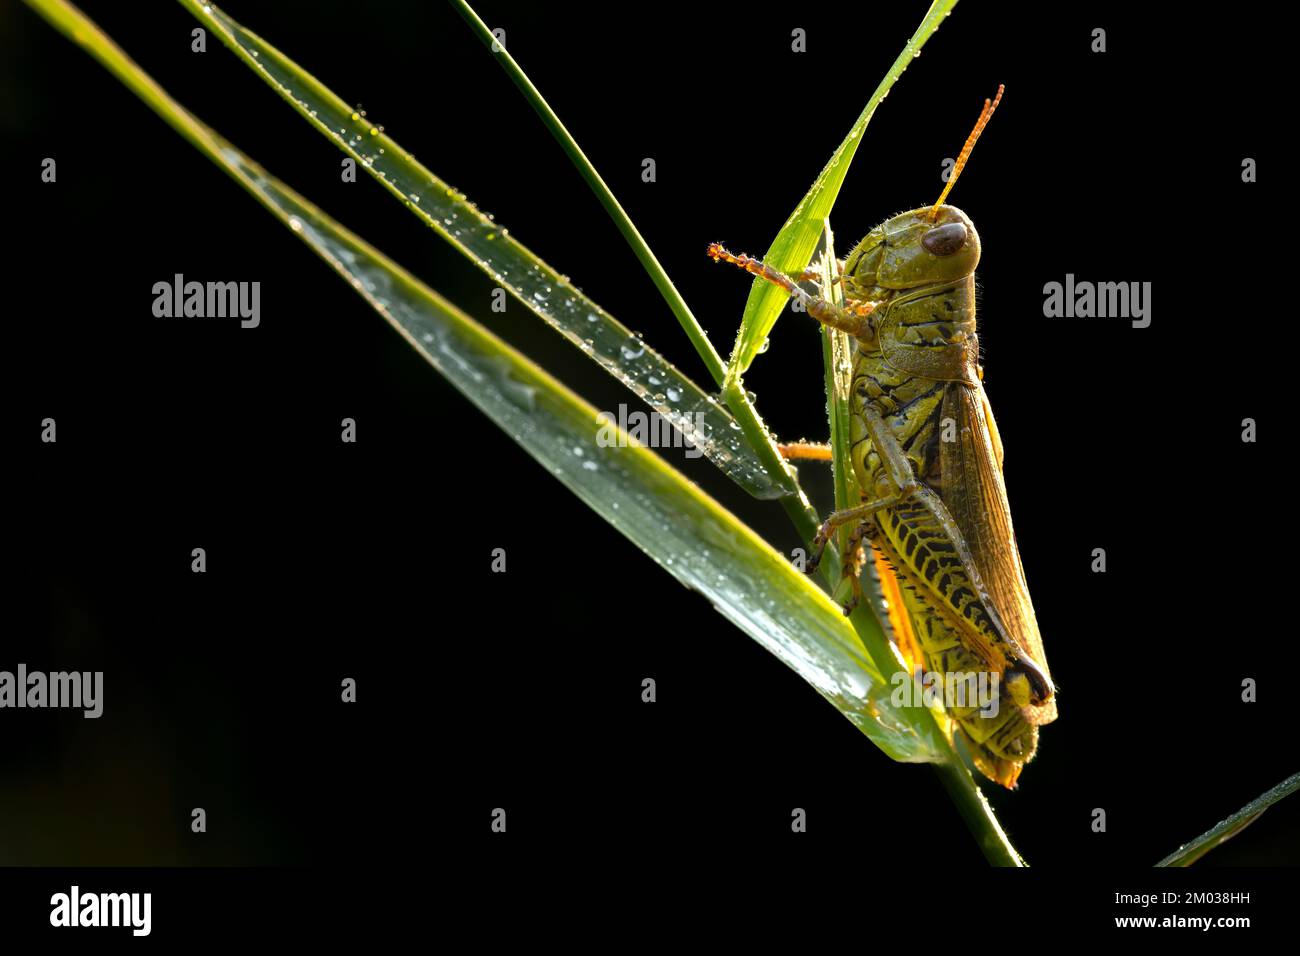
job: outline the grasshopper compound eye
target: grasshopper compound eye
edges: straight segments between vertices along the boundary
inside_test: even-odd
[[[932,229],[925,233],[921,240],[922,244],[927,251],[938,257],[946,257],[954,254],[964,246],[968,237],[968,232],[964,224],[959,222],[951,222]]]

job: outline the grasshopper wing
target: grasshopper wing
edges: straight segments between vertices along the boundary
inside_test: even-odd
[[[955,382],[946,389],[942,415],[956,422],[957,440],[941,443],[942,499],[964,536],[976,569],[1009,637],[1051,680],[1040,635],[1017,548],[1001,466],[1000,441],[995,448],[996,427],[982,386]],[[1024,707],[1026,719],[1036,725],[1048,724],[1058,716],[1054,697],[1041,706]]]

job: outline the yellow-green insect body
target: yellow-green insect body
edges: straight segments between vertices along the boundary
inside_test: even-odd
[[[976,327],[975,272],[981,253],[980,238],[968,216],[944,202],[1003,92],[999,96],[986,104],[937,203],[894,216],[868,233],[845,261],[842,271],[843,306],[805,292],[788,276],[748,256],[735,256],[716,243],[708,252],[786,289],[813,319],[849,335],[853,348],[850,405],[850,458],[862,503],[830,515],[817,534],[818,555],[837,528],[853,527],[845,572],[857,569],[852,553],[864,538],[872,545],[896,640],[929,672],[998,676],[997,714],[962,703],[947,708],[981,772],[1011,788],[1037,748],[1037,728],[1057,718],[1054,691],[1015,539],[1002,471],[1003,450],[983,384]]]
[[[940,673],[991,672],[999,674],[1003,697],[997,715],[985,716],[975,708],[950,709],[982,772],[1010,787],[1037,747],[1036,727],[1055,718],[1052,686],[1016,546],[1002,475],[1002,450],[981,380],[975,313],[974,274],[982,250],[973,223],[958,209],[947,205],[904,212],[871,231],[847,258],[844,269],[845,301],[873,304],[856,335],[852,382],[851,461],[864,501],[885,501],[888,505],[861,517],[875,526],[866,535],[907,589],[904,603],[927,670]]]

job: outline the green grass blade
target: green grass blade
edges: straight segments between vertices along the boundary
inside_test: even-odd
[[[621,232],[672,310],[716,382],[725,385],[725,371],[719,356],[691,311],[635,226],[602,178],[555,113],[507,49],[498,45],[487,26],[464,0],[451,0],[458,11],[498,60],[573,163]],[[738,423],[743,438],[754,451],[767,474],[777,476],[788,474],[787,467],[781,458],[772,435],[746,392],[734,382],[723,389],[723,398]],[[809,543],[818,525],[817,516],[796,484],[796,493],[783,498],[781,502],[804,541]]]
[[[783,557],[660,457],[621,434],[613,445],[600,441],[598,411],[511,347],[266,172],[176,103],[87,18],[64,0],[27,0],[28,4],[95,57],[157,113],[238,182],[342,276],[448,380],[553,475],[681,583],[703,594],[722,614],[802,676],[889,756],[901,761],[930,762],[941,758],[940,744],[910,710],[894,707],[891,688],[835,605]],[[665,640],[686,632],[666,621]]]
[[[904,71],[955,5],[958,0],[934,0],[923,20],[877,88],[848,134],[779,232],[763,258],[769,265],[788,273],[798,274],[806,267],[814,251],[825,219],[830,213],[865,130],[877,107]],[[755,279],[751,287],[740,329],[727,370],[727,379],[739,378],[750,365],[761,349],[788,298],[786,293],[769,283]]]
[[[1157,863],[1157,867],[1184,867],[1189,866],[1208,852],[1238,833],[1260,816],[1270,806],[1300,789],[1300,773],[1297,773],[1271,789],[1239,811]]]
[[[569,279],[543,261],[418,161],[390,137],[281,52],[204,0],[180,0],[181,4],[218,37],[316,129],[347,154],[430,227],[533,312],[691,438],[699,450],[749,493],[759,498],[802,497],[788,471],[778,462],[758,455],[729,411],[637,336],[572,285]]]
[[[506,48],[495,41],[490,29],[465,0],[452,0],[453,5],[497,59],[579,171],[626,240],[672,311],[718,386],[723,385],[725,365],[705,332],[628,215],[567,129]]]
[[[850,398],[852,345],[847,334],[823,327],[822,338],[829,432],[832,449],[832,468],[835,508],[841,510],[860,504],[861,498],[852,469],[849,425],[851,418]],[[860,578],[866,600],[853,611],[850,621],[879,667],[901,670],[903,663],[881,625],[883,600],[878,588],[872,589],[874,568],[868,568]],[[839,271],[829,220],[824,220],[819,258],[823,277],[821,295],[838,304],[842,303],[841,285],[834,281]],[[844,554],[849,545],[850,526],[839,530],[836,543],[839,553]],[[836,594],[843,600],[848,601],[850,584],[846,576],[839,584]],[[841,574],[840,566],[831,569],[837,580]]]

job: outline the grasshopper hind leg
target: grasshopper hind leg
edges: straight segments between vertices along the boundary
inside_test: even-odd
[[[814,538],[814,554],[809,562],[806,570],[810,573],[816,570],[830,538],[837,530],[847,524],[856,522],[861,526],[865,525],[875,529],[873,517],[877,512],[899,503],[900,495],[890,495],[857,506],[834,512],[823,522]]]
[[[841,607],[846,617],[862,602],[864,595],[860,578],[866,559],[866,552],[864,548],[864,541],[869,542],[877,532],[873,521],[869,520],[860,523],[852,530],[842,560],[842,576],[850,582],[851,592],[848,602]]]

